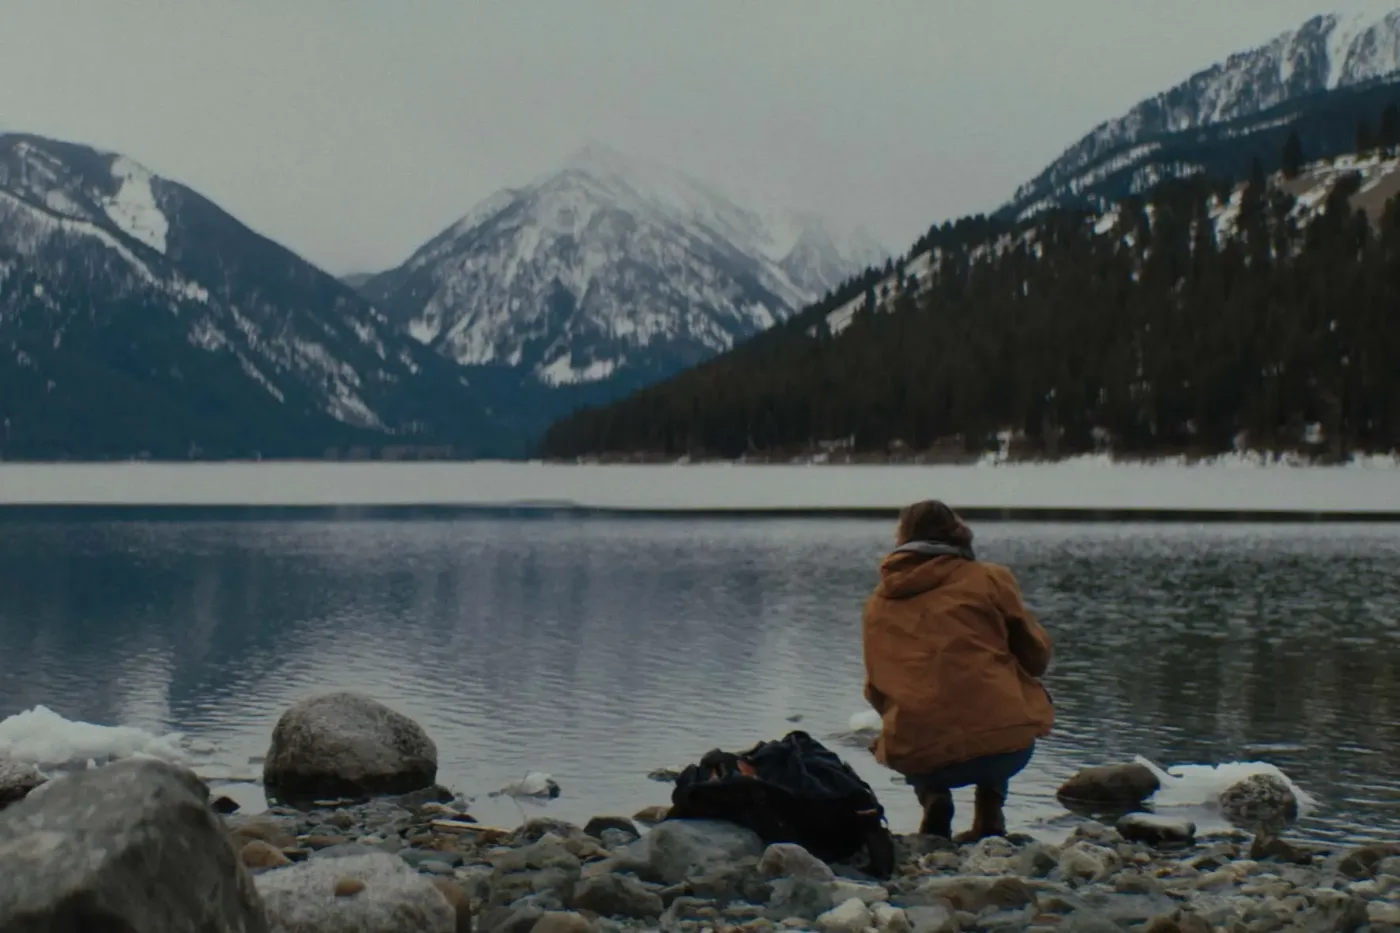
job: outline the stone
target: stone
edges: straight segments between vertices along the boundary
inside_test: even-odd
[[[244,866],[253,871],[274,869],[292,864],[291,860],[280,850],[270,844],[257,839],[253,839],[244,844],[239,851],[240,860]]]
[[[336,835],[309,835],[301,840],[301,846],[316,851],[346,844],[348,840],[342,836]]]
[[[658,918],[666,910],[661,898],[635,878],[627,875],[609,874],[580,881],[575,888],[570,906],[578,910],[590,911],[603,916],[642,919]]]
[[[128,759],[50,782],[42,793],[24,798],[0,813],[0,930],[160,930],[164,933],[263,933],[270,928],[252,879],[229,844],[221,818],[208,806],[208,789],[190,770],[155,759]]]
[[[488,908],[479,916],[476,928],[480,933],[530,933],[533,927],[546,913],[543,908],[532,906],[505,906]]]
[[[581,861],[565,847],[564,840],[552,835],[547,835],[538,841],[522,849],[508,850],[492,858],[493,867],[489,880],[488,905],[493,906],[513,905],[522,898],[538,895],[547,895],[548,904],[557,903],[561,907],[571,898],[575,885],[581,878]]]
[[[515,845],[537,842],[546,836],[555,836],[561,839],[576,839],[584,836],[584,831],[570,822],[550,817],[536,817],[526,821],[509,836],[509,843]]]
[[[435,878],[430,881],[453,910],[456,918],[455,925],[455,933],[471,933],[473,921],[470,895],[461,885],[445,878]]]
[[[651,825],[658,824],[666,820],[670,812],[670,807],[664,806],[651,806],[642,809],[633,816],[633,820],[644,825]]]
[[[759,837],[748,829],[726,822],[693,820],[668,820],[658,825],[634,845],[644,850],[642,857],[656,880],[666,884],[675,884],[705,874],[718,867],[727,866],[744,859],[761,857],[766,849]]]
[[[1286,781],[1272,774],[1258,773],[1249,776],[1231,785],[1219,795],[1218,801],[1222,815],[1236,825],[1247,828],[1262,826],[1280,826],[1296,819],[1298,812],[1298,800]]]
[[[816,921],[817,927],[825,933],[864,933],[865,929],[871,926],[874,918],[865,903],[857,898],[852,898],[819,916]]]
[[[588,920],[579,913],[562,911],[550,911],[540,916],[529,929],[530,933],[593,933],[595,928]]]
[[[1276,836],[1262,834],[1254,837],[1249,852],[1249,858],[1261,861],[1268,860],[1290,864],[1309,865],[1313,863],[1313,853]]]
[[[778,878],[773,884],[767,904],[769,917],[778,920],[795,917],[813,920],[833,907],[832,894],[833,885],[807,878]]]
[[[365,845],[361,843],[346,843],[315,851],[310,853],[310,858],[316,860],[334,859],[377,854],[384,851],[376,847]]]
[[[633,840],[639,838],[640,834],[633,821],[624,817],[602,816],[596,816],[589,820],[582,831],[587,835],[604,842],[604,832],[618,832],[626,834]]]
[[[976,913],[989,908],[1007,909],[1023,907],[1036,901],[1035,893],[1024,880],[1009,876],[999,877],[965,876],[937,876],[923,880],[916,889],[917,896],[927,904],[945,904],[954,909]]]
[[[1381,925],[1392,927],[1400,927],[1400,904],[1377,900],[1369,903],[1367,907],[1367,914],[1368,922],[1374,926]]]
[[[48,778],[33,765],[7,758],[0,757],[0,810],[25,798],[34,790],[47,782]]]
[[[256,840],[264,842],[278,849],[292,848],[297,844],[295,835],[282,821],[265,817],[231,819],[226,822],[229,834],[236,848],[241,850],[242,846],[250,841]]]
[[[880,933],[912,933],[912,927],[909,919],[904,910],[883,902],[871,905],[871,913],[876,930]]]
[[[1117,853],[1110,849],[1085,841],[1078,841],[1064,848],[1060,853],[1059,869],[1065,877],[1086,880],[1096,880],[1104,877],[1120,863]]]
[[[271,746],[264,762],[264,783],[269,795],[288,803],[328,797],[358,798],[406,793],[434,785],[437,768],[437,747],[420,726],[409,718],[359,693],[339,692],[309,698],[295,704],[284,713],[273,730]]]
[[[1378,867],[1384,859],[1400,855],[1400,846],[1379,844],[1358,847],[1343,852],[1336,860],[1336,870],[1348,878],[1355,880],[1363,880],[1372,878],[1376,875]]]
[[[788,843],[779,843],[768,847],[760,859],[757,868],[760,875],[767,878],[800,877],[822,882],[835,881],[835,874],[828,865],[799,845]]]
[[[881,885],[856,882],[842,879],[835,882],[830,886],[832,902],[831,906],[837,906],[852,898],[858,899],[868,905],[889,900],[889,891]]]
[[[456,933],[456,913],[436,887],[395,856],[381,853],[326,860],[314,860],[258,875],[255,880],[273,930],[300,933],[396,933],[408,929],[429,933]],[[337,896],[337,891],[350,881],[359,881],[365,887],[353,896]]]
[[[905,908],[905,913],[911,925],[913,933],[958,933],[959,928],[955,911],[944,905],[935,905],[931,906],[916,906]]]
[[[348,877],[341,877],[336,880],[333,890],[334,897],[349,897],[361,893],[366,887],[366,883],[360,879]]]
[[[240,808],[240,803],[225,795],[221,795],[212,799],[210,803],[211,809],[222,815],[229,815],[237,812]],[[0,809],[4,806],[3,799],[0,799]],[[0,798],[3,798],[3,791],[0,789]],[[3,779],[0,777],[0,784],[3,784]]]
[[[1160,789],[1160,781],[1151,769],[1140,763],[1085,767],[1058,788],[1057,797],[1067,806],[1074,804],[1112,808],[1138,806]]]
[[[1042,842],[1034,842],[1024,847],[1016,855],[1016,872],[1024,877],[1033,878],[1044,878],[1056,869],[1059,863],[1058,854],[1054,848]]]
[[[1183,847],[1191,845],[1195,840],[1196,826],[1194,822],[1170,818],[1159,815],[1139,812],[1126,814],[1117,821],[1115,828],[1122,838],[1131,842],[1138,842],[1157,847]]]

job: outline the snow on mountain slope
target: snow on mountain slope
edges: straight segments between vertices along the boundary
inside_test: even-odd
[[[1292,198],[1289,220],[1301,229],[1326,213],[1328,199],[1343,179],[1354,178],[1358,187],[1347,203],[1351,211],[1364,211],[1374,224],[1380,223],[1388,203],[1400,195],[1400,156],[1371,153],[1364,155],[1351,154],[1305,164],[1295,178],[1285,178],[1281,172],[1267,178],[1268,185]],[[839,336],[855,322],[857,314],[868,310],[877,313],[894,313],[901,293],[917,295],[925,289],[941,266],[942,252],[935,247],[908,255],[900,264],[903,271],[902,285],[898,271],[874,282],[867,294],[858,295],[825,313],[819,322],[806,328],[808,337]],[[1006,251],[1023,245],[1038,258],[1043,255],[1042,230],[1030,219],[1015,233],[999,232],[970,251],[975,260],[1004,255]],[[1238,223],[1245,192],[1245,182],[1230,187],[1228,196],[1211,198],[1208,215],[1219,245],[1239,236]],[[1119,229],[1124,210],[1119,202],[1107,202],[1096,211],[1081,215],[1096,237],[1120,240],[1122,247],[1134,246],[1134,234]],[[1149,204],[1142,208],[1149,224],[1153,223],[1155,209]]]
[[[385,316],[333,278],[255,233],[194,192],[155,175],[125,157],[33,136],[4,135],[0,137],[0,424],[0,451],[106,455],[122,453],[125,433],[136,449],[180,450],[215,443],[227,451],[274,449],[332,439],[423,438],[471,415],[459,372],[392,328]]]
[[[1400,78],[1400,0],[1350,0],[1331,13],[1318,16],[1256,48],[1236,54],[1136,106],[1123,116],[1101,124],[1015,193],[1006,209],[1022,216],[1068,201],[1094,188],[1110,176],[1137,168],[1133,190],[1144,190],[1160,179],[1200,170],[1195,164],[1163,162],[1159,153],[1164,139],[1247,118],[1313,95]],[[1245,135],[1263,128],[1245,125],[1238,131]]]
[[[860,268],[884,259],[885,251],[868,234],[839,234],[813,216],[793,213],[770,216],[738,206],[703,183],[676,172],[624,156],[601,144],[582,148],[557,171],[526,186],[496,193],[418,250],[403,266],[372,278],[362,290],[411,335],[462,365],[502,364],[527,371],[546,385],[584,384],[614,378],[623,372],[664,374],[695,363],[787,317]]]

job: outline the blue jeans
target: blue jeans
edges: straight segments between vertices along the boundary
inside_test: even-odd
[[[972,785],[986,787],[996,790],[1003,801],[1008,797],[1010,780],[1024,769],[1032,759],[1034,748],[1034,743],[1028,748],[1015,752],[986,756],[947,766],[929,774],[907,777],[906,782],[913,787],[921,800],[930,793],[945,792]]]

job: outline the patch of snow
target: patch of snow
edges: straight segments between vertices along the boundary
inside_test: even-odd
[[[1145,758],[1138,756],[1136,760],[1153,771],[1161,783],[1161,788],[1152,798],[1155,807],[1185,807],[1198,806],[1213,807],[1221,794],[1231,786],[1254,775],[1263,774],[1279,778],[1292,789],[1299,802],[1300,811],[1305,813],[1317,806],[1317,800],[1295,783],[1287,774],[1271,763],[1259,761],[1230,762],[1213,765],[1178,765],[1164,770]]]
[[[506,786],[499,793],[515,797],[546,798],[554,798],[560,795],[560,787],[553,777],[546,772],[528,772],[522,779]]]
[[[569,385],[593,382],[608,378],[617,369],[617,360],[595,360],[581,367],[575,367],[570,357],[565,355],[544,366],[537,369],[537,376],[541,381],[553,386]]]
[[[0,756],[32,764],[41,768],[62,768],[140,756],[155,757],[174,762],[185,762],[191,752],[183,734],[176,732],[160,735],[130,726],[108,726],[68,720],[42,704],[31,709],[12,715],[0,722]]]
[[[1118,223],[1120,216],[1119,211],[1115,209],[1107,212],[1099,218],[1094,227],[1095,234],[1101,236],[1114,230]]]
[[[437,338],[441,330],[441,317],[436,315],[430,318],[424,315],[419,315],[409,322],[408,332],[411,337],[420,343],[427,345]]]
[[[120,183],[117,193],[104,201],[103,207],[108,216],[117,227],[129,236],[163,254],[166,252],[169,222],[159,206],[153,190],[151,174],[138,164],[124,157],[116,157],[112,163],[111,173]]]

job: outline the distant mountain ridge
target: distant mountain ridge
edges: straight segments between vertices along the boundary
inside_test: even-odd
[[[330,445],[459,444],[469,451],[491,436],[495,423],[461,372],[397,331],[382,313],[332,277],[251,230],[190,189],[154,175],[124,156],[31,135],[0,135],[0,457],[251,456],[318,456]]]
[[[1400,83],[1400,4],[1393,0],[1357,0],[1337,12],[1317,16],[1261,46],[1237,54],[1140,103],[1122,117],[1102,123],[1016,192],[1001,213],[1024,217],[1041,210],[1146,191],[1162,179],[1246,165],[1256,154],[1249,137],[1267,133],[1265,148],[1276,152],[1280,133],[1318,98],[1339,92],[1359,92]],[[1317,147],[1312,155],[1330,155],[1347,151],[1354,123],[1344,126],[1348,139]],[[1242,156],[1227,163],[1225,150],[1238,149]]]
[[[400,327],[443,356],[460,364],[512,367],[543,385],[561,387],[605,383],[640,384],[695,364],[788,317],[861,268],[884,261],[889,252],[868,233],[837,231],[813,215],[792,212],[766,215],[737,205],[702,182],[620,154],[596,142],[575,153],[560,169],[524,187],[497,192],[419,249],[401,266],[370,278],[360,289]]]

